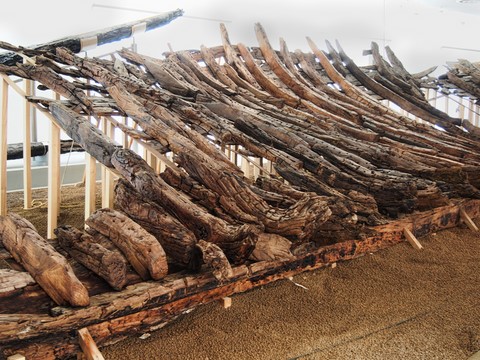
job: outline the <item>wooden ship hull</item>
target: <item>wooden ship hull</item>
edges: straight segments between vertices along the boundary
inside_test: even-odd
[[[80,352],[79,330],[86,329],[100,347],[132,334],[155,330],[194,307],[300,273],[368,254],[407,240],[420,249],[419,237],[464,223],[476,229],[472,219],[480,214],[480,144],[475,127],[466,119],[454,118],[432,106],[424,96],[421,79],[429,74],[411,75],[388,48],[389,62],[381,57],[376,44],[372,44],[373,67],[358,67],[338,45],[336,50],[327,42],[328,52],[322,51],[308,38],[312,53],[290,52],[283,40],[280,51],[273,50],[261,25],[255,25],[259,48],[231,44],[225,26],[221,26],[222,46],[168,53],[163,61],[123,49],[114,60],[79,58],[63,43],[28,49],[2,43],[1,47],[14,52],[0,62],[4,83],[11,75],[34,81],[64,97],[55,99],[29,96],[27,100],[43,111],[80,146],[117,178],[112,205],[93,212],[86,220],[86,231],[63,224],[55,229],[56,239],[44,240],[27,220],[6,212],[0,219],[0,256],[10,269],[0,269],[0,359],[19,353],[30,359],[68,358]],[[127,140],[135,141],[151,155],[145,160],[130,149],[126,140],[122,147],[114,141],[113,127],[119,129]],[[389,100],[417,119],[413,120],[385,105]],[[24,63],[7,60],[19,54],[27,59]],[[101,132],[94,122],[107,124]]]

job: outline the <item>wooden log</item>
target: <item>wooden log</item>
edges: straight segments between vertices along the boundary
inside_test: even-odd
[[[165,277],[168,272],[168,267],[165,253],[161,245],[155,238],[139,225],[124,215],[112,209],[104,208],[96,211],[86,220],[86,224],[93,228],[110,239],[124,254],[135,270],[145,280],[150,278],[157,280]]]
[[[167,255],[172,258],[175,262],[193,269],[198,269],[199,265],[199,261],[195,257],[194,247],[197,241],[193,232],[188,229],[179,221],[160,206],[149,199],[145,198],[123,179],[120,179],[115,188],[115,204],[131,218],[151,234],[155,236],[164,249]]]
[[[50,103],[50,110],[52,114],[57,121],[58,125],[77,143],[81,145],[86,151],[104,165],[110,168],[114,168],[111,162],[111,156],[119,146],[115,144],[105,135],[82,116],[79,115],[65,106],[59,103]]]
[[[224,282],[228,280],[233,277],[233,273],[232,268],[225,255],[221,249],[215,244],[200,240],[196,245],[197,249],[202,253],[203,262],[211,269],[214,276],[219,282]]]
[[[115,167],[143,197],[150,199],[156,202],[179,220],[196,235],[197,239],[202,239],[219,245],[233,263],[242,261],[248,257],[253,249],[253,245],[257,237],[257,230],[252,226],[247,224],[240,226],[231,226],[220,219],[209,214],[206,210],[192,202],[183,194],[177,191],[158,176],[154,172],[139,156],[127,149],[116,150],[112,159]]]
[[[24,157],[23,147],[23,143],[16,143],[14,144],[8,144],[7,155],[7,160],[11,160],[20,159]],[[60,140],[60,152],[61,154],[73,152],[83,152],[84,150],[80,145],[76,143],[72,140]],[[32,157],[40,156],[44,156],[48,153],[49,145],[48,143],[38,142],[31,142],[30,153]]]
[[[72,269],[65,258],[60,254],[44,239],[37,233],[33,225],[18,215],[11,213],[9,215],[0,218],[0,229],[4,246],[12,255],[16,261],[23,265],[34,279],[57,304],[63,304],[68,303],[73,306],[87,306],[89,303],[89,296],[87,290],[74,274]]]
[[[60,246],[64,249],[77,261],[104,279],[116,290],[121,290],[127,283],[127,268],[128,264],[126,258],[117,252],[111,251],[100,244],[96,243],[94,237],[68,225],[64,225],[55,229],[55,233],[57,236]]]
[[[64,47],[76,53],[84,50],[90,42],[97,46],[131,37],[135,27],[144,26],[145,31],[152,30],[165,25],[178,17],[183,15],[183,10],[178,9],[164,14],[158,15],[109,28],[55,40],[44,44],[32,46],[31,50],[37,50],[54,52],[56,47]],[[4,53],[0,55],[0,64],[10,65],[11,66],[22,61],[22,58],[14,53]],[[26,55],[31,55],[28,49],[23,49]],[[6,50],[13,50],[5,46]]]

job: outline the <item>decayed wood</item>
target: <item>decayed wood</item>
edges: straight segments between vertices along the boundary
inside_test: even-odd
[[[165,253],[159,242],[150,234],[139,225],[129,218],[115,210],[104,208],[96,211],[85,221],[87,225],[93,228],[110,239],[123,253],[137,273],[145,280],[150,278],[157,280],[165,277],[168,272],[168,267]]]
[[[112,168],[111,157],[117,148],[117,145],[99,130],[84,117],[77,114],[65,106],[59,103],[50,103],[50,110],[52,114],[57,121],[59,125],[72,139],[83,147],[86,151],[100,162],[106,166]]]
[[[97,46],[124,39],[133,36],[133,27],[145,24],[145,31],[152,30],[167,24],[178,17],[183,15],[183,10],[178,9],[173,11],[117,26],[96,31],[60,39],[44,44],[32,46],[31,50],[52,51],[58,47],[64,47],[76,53],[82,51],[82,41],[94,38]],[[21,57],[13,53],[2,53],[0,56],[0,64],[11,65],[23,61]],[[25,49],[25,54],[30,55],[28,49]],[[8,50],[8,47],[3,47]]]
[[[293,261],[280,261],[260,262],[247,266],[243,265],[233,268],[233,277],[226,283],[218,287],[218,280],[211,274],[187,277],[180,279],[167,279],[162,282],[146,282],[131,286],[121,292],[94,296],[91,307],[84,309],[59,308],[54,312],[61,315],[56,317],[13,314],[3,316],[0,325],[0,342],[4,356],[16,353],[21,349],[28,357],[43,360],[55,346],[57,356],[64,357],[79,351],[78,343],[71,336],[71,329],[88,326],[90,332],[100,346],[108,343],[116,338],[136,331],[143,332],[167,321],[198,304],[217,300],[234,293],[248,290],[285,277],[292,276],[302,271],[316,269],[338,261],[351,259],[401,242],[404,238],[403,231],[404,227],[411,227],[414,235],[419,236],[446,228],[457,226],[459,219],[459,205],[451,205],[397,221],[381,227],[377,227],[377,235],[361,240],[344,242],[324,247],[303,255],[299,255]],[[480,201],[472,200],[461,204],[471,217],[480,215]],[[92,317],[91,314],[101,314],[101,318]]]
[[[161,177],[157,176],[144,160],[134,153],[126,149],[116,151],[112,159],[115,167],[143,197],[150,199],[156,202],[179,220],[196,235],[197,239],[202,239],[219,245],[229,258],[235,263],[243,260],[248,257],[253,249],[253,245],[256,240],[258,231],[253,226],[246,224],[239,226],[229,225],[222,220],[209,214],[205,209],[192,202],[183,194],[177,191],[165,182]]]
[[[127,268],[128,264],[124,256],[115,251],[111,251],[100,244],[96,243],[94,237],[68,225],[64,225],[55,229],[55,233],[57,236],[60,246],[66,250],[74,259],[104,279],[116,290],[121,290],[127,283]]]
[[[203,261],[208,267],[213,269],[212,273],[217,280],[221,282],[227,281],[233,277],[233,273],[232,268],[225,255],[221,249],[215,244],[200,240],[196,245],[197,248],[202,254]]]
[[[0,269],[0,293],[4,293],[12,291],[23,288],[36,282],[34,280],[29,273],[10,269]]]
[[[147,198],[142,197],[133,187],[124,180],[120,179],[115,188],[115,204],[131,218],[151,234],[155,236],[162,246],[168,256],[178,263],[193,269],[197,269],[199,261],[195,257],[194,248],[197,241],[193,232],[188,229],[179,221],[158,205]]]
[[[275,234],[271,234],[263,233],[259,237],[254,250],[251,255],[251,258],[256,261],[264,261],[287,260],[293,260],[294,258],[293,254],[290,251],[292,244],[289,240],[285,238]]]
[[[14,144],[8,144],[7,156],[7,160],[19,159],[23,158],[23,143],[16,143]],[[80,145],[71,140],[60,140],[60,153],[79,152],[83,152],[84,150]],[[49,146],[47,143],[39,142],[32,142],[30,149],[30,153],[32,157],[38,156],[42,156],[47,154]]]
[[[0,218],[0,229],[4,246],[12,255],[16,261],[23,265],[34,279],[57,304],[63,304],[68,303],[74,306],[87,306],[89,303],[89,296],[86,289],[74,274],[72,269],[65,258],[60,254],[44,239],[38,234],[32,224],[14,213],[8,215]]]

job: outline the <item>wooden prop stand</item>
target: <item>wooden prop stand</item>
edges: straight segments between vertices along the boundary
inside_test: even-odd
[[[476,225],[470,217],[465,211],[464,209],[460,209],[460,216],[462,220],[467,226],[470,230],[475,231],[479,231],[478,227]]]
[[[32,190],[31,163],[31,121],[34,109],[27,99],[25,99],[24,126],[23,153],[23,181],[24,203],[24,208],[27,209],[31,208],[32,202]],[[25,80],[25,95],[30,97],[33,93],[33,82],[30,80]]]
[[[87,360],[104,360],[103,356],[99,350],[90,333],[87,328],[83,328],[78,330],[79,344]]]
[[[415,249],[419,250],[423,249],[423,247],[417,239],[409,229],[405,228],[404,228],[403,232],[406,239]]]
[[[1,89],[0,96],[1,94],[0,113],[0,158],[0,215],[4,217],[7,213],[7,174],[6,170],[7,166],[7,129],[8,107],[8,84],[2,77],[1,82]]]
[[[84,218],[87,219],[95,211],[96,207],[96,159],[90,155],[85,151],[85,195]],[[87,96],[90,96],[90,91],[87,91]],[[87,80],[87,84],[90,84],[90,80]],[[91,117],[88,117],[89,121],[91,121]]]
[[[113,201],[114,195],[113,191],[114,179],[114,174],[108,169],[104,166],[102,166],[102,207],[113,208]],[[105,134],[112,139],[114,138],[114,127],[111,121],[110,121],[105,117],[101,118],[102,125],[102,129]]]
[[[47,238],[50,239],[55,238],[54,230],[57,226],[57,222],[59,213],[60,201],[60,157],[60,129],[52,120],[50,123],[50,136],[48,156],[48,210],[47,233]]]

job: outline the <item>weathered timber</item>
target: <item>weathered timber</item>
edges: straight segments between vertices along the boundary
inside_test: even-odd
[[[254,226],[247,224],[240,226],[233,226],[210,214],[203,208],[192,202],[184,195],[166,183],[161,177],[157,176],[144,160],[130,150],[120,149],[115,152],[112,161],[115,167],[143,197],[150,199],[156,202],[179,220],[196,235],[197,239],[202,239],[219,245],[229,258],[235,263],[242,261],[248,257],[253,249],[253,245],[256,240],[258,231]]]
[[[178,280],[165,279],[161,282],[147,282],[134,285],[118,293],[110,293],[93,297],[91,307],[84,309],[56,308],[57,317],[13,314],[3,316],[0,325],[0,341],[3,356],[14,354],[20,350],[29,357],[41,360],[53,358],[53,354],[62,359],[79,351],[78,341],[70,336],[71,330],[87,327],[100,347],[135,331],[145,332],[200,304],[217,300],[235,293],[244,291],[309,270],[313,270],[339,261],[348,260],[391,246],[403,241],[403,228],[409,228],[416,237],[458,225],[460,205],[472,217],[480,215],[480,200],[471,200],[458,205],[453,205],[420,214],[377,228],[377,235],[361,240],[351,240],[314,250],[307,254],[298,255],[293,261],[263,261],[247,266],[243,265],[233,268],[233,275],[229,281],[219,286],[216,278],[210,274],[191,276]],[[91,314],[98,314],[99,318]]]
[[[13,144],[8,144],[7,156],[7,160],[12,160],[19,159],[23,158],[23,143],[17,143]],[[73,152],[83,152],[84,150],[80,145],[76,143],[72,140],[60,140],[60,152],[61,154]],[[49,147],[48,143],[38,142],[31,142],[31,156],[33,157],[46,155]]]
[[[5,293],[24,288],[29,285],[34,284],[35,282],[31,275],[27,272],[18,271],[10,269],[0,269],[0,293]]]
[[[38,234],[32,224],[18,215],[11,212],[9,215],[0,218],[0,231],[5,248],[10,252],[16,261],[22,265],[53,300],[58,304],[63,304],[68,303],[73,306],[87,306],[89,303],[89,296],[87,290],[75,275],[72,269],[65,258],[60,254],[44,239]]]
[[[133,267],[144,280],[151,278],[157,280],[165,277],[168,272],[168,267],[165,253],[162,247],[155,237],[154,237],[139,225],[126,216],[112,209],[104,208],[96,211],[84,222],[88,225],[109,238],[123,253]]]
[[[59,244],[64,249],[77,261],[101,277],[108,282],[110,286],[116,290],[121,290],[127,283],[127,269],[128,263],[124,256],[114,251],[109,250],[100,244],[96,243],[94,237],[68,225],[64,225],[55,229]]]
[[[292,244],[289,240],[285,238],[275,234],[262,233],[259,237],[254,250],[251,255],[251,259],[258,261],[292,260],[295,258],[290,251]]]
[[[82,51],[86,44],[83,43],[95,38],[94,44],[98,46],[117,41],[131,37],[136,26],[145,26],[145,31],[152,30],[165,25],[169,23],[173,20],[183,15],[183,10],[178,9],[166,13],[139,20],[109,28],[60,39],[48,43],[32,46],[31,49],[33,50],[49,52],[54,52],[56,48],[61,47],[67,48],[75,53]],[[13,53],[2,53],[0,56],[0,64],[12,66],[22,61],[22,57]],[[22,48],[23,52],[28,56],[37,54],[36,52],[30,53],[28,48]],[[7,46],[3,48],[10,50]]]
[[[149,199],[140,195],[131,185],[121,178],[115,188],[115,204],[131,218],[151,234],[155,236],[165,250],[166,254],[176,262],[192,269],[197,269],[199,265],[199,261],[194,257],[194,248],[197,241],[193,232],[188,229],[179,221],[160,206]]]
[[[59,103],[50,103],[50,110],[53,116],[57,121],[59,125],[73,140],[79,144],[91,155],[100,162],[106,166],[112,168],[111,157],[117,148],[117,145],[99,130],[84,117],[77,114],[65,106]]]
[[[208,267],[212,269],[212,272],[215,278],[220,282],[225,282],[233,277],[233,273],[232,268],[225,255],[221,249],[215,244],[201,240],[196,244],[196,248],[201,252],[203,261]]]

